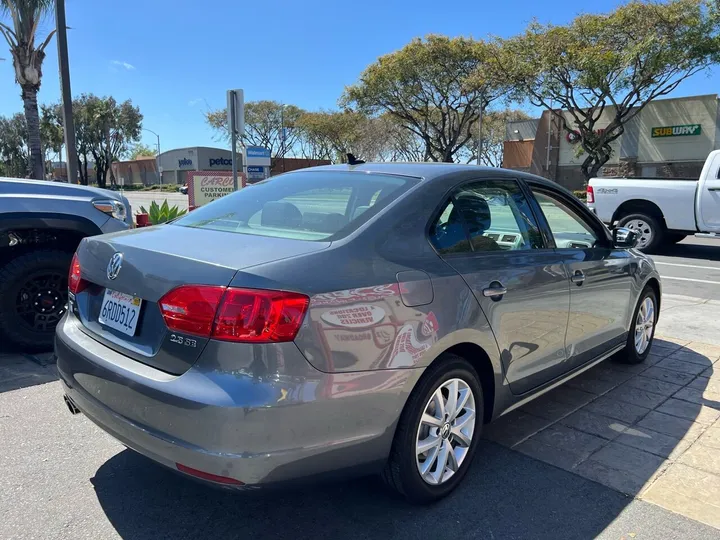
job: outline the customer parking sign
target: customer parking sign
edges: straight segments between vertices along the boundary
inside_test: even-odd
[[[188,173],[188,185],[189,207],[194,208],[205,205],[230,193],[234,192],[233,177],[231,171],[193,171]],[[246,187],[246,179],[244,174],[238,172],[238,183],[240,188]]]

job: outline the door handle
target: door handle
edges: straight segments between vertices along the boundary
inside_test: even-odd
[[[488,288],[482,289],[483,296],[490,298],[496,301],[501,300],[503,296],[507,293],[507,288],[497,281],[493,281]]]
[[[571,281],[577,285],[580,286],[583,284],[586,278],[583,272],[577,269],[571,277]]]
[[[708,191],[720,191],[720,187],[707,187]]]

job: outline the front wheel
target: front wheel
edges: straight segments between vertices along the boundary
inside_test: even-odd
[[[643,292],[637,305],[634,313],[625,351],[620,357],[623,362],[631,364],[637,364],[645,361],[650,351],[658,317],[657,306],[657,296],[653,289],[648,287]]]
[[[477,447],[483,423],[483,392],[476,373],[471,364],[459,356],[446,354],[427,370],[411,395],[400,419],[389,459],[383,474],[385,482],[412,502],[425,503],[437,500],[447,495],[459,485],[468,470]]]
[[[655,250],[664,242],[665,232],[664,224],[657,218],[653,216],[638,213],[625,216],[620,219],[618,223],[619,227],[625,227],[636,232],[638,236],[637,247],[640,251],[651,252]]]
[[[18,256],[7,263],[0,270],[0,336],[26,351],[48,349],[52,347],[56,326],[66,311],[67,301],[67,279],[72,253],[54,250],[38,250]]]

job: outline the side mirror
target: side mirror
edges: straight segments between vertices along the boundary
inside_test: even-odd
[[[638,241],[638,234],[634,231],[630,229],[622,227],[618,227],[612,230],[614,248],[621,249],[630,249],[635,247]]]

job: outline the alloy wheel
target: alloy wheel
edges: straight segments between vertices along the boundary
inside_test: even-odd
[[[653,331],[655,323],[655,308],[654,303],[651,297],[646,297],[642,302],[638,311],[635,328],[635,348],[637,353],[641,355],[645,352],[649,345],[653,335]]]
[[[460,468],[467,456],[475,430],[476,420],[476,408],[474,392],[466,382],[458,378],[453,378],[442,383],[433,393],[424,408],[417,431],[415,448],[417,468],[423,480],[432,485],[442,484],[451,478]]]

